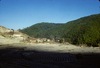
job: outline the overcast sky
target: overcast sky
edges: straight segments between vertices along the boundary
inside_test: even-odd
[[[15,29],[15,30],[17,29],[21,29],[32,25],[37,23],[44,22],[61,23],[65,23],[72,20],[78,19],[78,18],[94,14],[96,14],[100,13],[100,2],[97,0],[0,0],[0,25],[4,26],[8,28]]]

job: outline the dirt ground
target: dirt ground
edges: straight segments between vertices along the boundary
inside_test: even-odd
[[[2,45],[1,43],[0,48],[0,68],[100,68],[100,48],[98,47],[95,48],[91,47],[79,47],[69,44],[65,45],[67,44],[47,44],[49,43],[44,44],[38,43],[40,44],[31,44],[29,43],[25,44],[21,43],[19,44],[10,44]]]

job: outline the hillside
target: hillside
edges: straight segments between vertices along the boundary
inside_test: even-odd
[[[45,22],[41,22],[43,23],[39,23],[26,28],[20,31],[24,33],[25,33],[33,37],[40,38],[50,38],[50,35],[52,35],[52,33],[56,32],[51,30],[54,30],[63,25],[64,24],[58,24]]]
[[[24,41],[22,40],[27,38],[29,36],[16,30],[10,29],[3,26],[0,26],[0,44],[7,44],[20,43],[22,41]]]
[[[63,40],[61,39],[64,38],[66,42],[69,42],[73,44],[79,44],[77,45],[82,44],[87,44],[89,46],[98,46],[100,42],[100,14],[94,14],[96,15],[92,15],[85,17],[83,17],[79,19],[65,23],[66,24],[62,24],[48,23],[42,23],[36,24],[21,30],[21,32],[22,32],[34,37],[46,38],[50,38],[50,39],[52,38],[59,39]]]
[[[90,46],[92,45],[93,46],[97,46],[98,43],[100,43],[100,14],[96,14],[98,15],[93,15],[86,17],[84,17],[74,21],[68,22],[65,27],[67,30],[65,32],[64,38],[65,36],[68,40],[69,37],[70,40],[68,41],[70,41],[74,44],[86,44]]]

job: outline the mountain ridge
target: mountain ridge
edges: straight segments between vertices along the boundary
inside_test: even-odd
[[[89,46],[98,46],[100,42],[100,14],[96,14],[92,15],[80,18],[76,20],[71,21],[64,24],[58,24],[60,25],[53,23],[41,23],[33,25],[32,26],[21,30],[21,32],[25,33],[29,35],[38,38],[36,37],[43,38],[48,38],[52,39],[50,38],[60,39],[64,38],[66,42],[70,42],[70,43],[78,45],[81,44],[87,44]],[[47,26],[49,27],[51,28],[47,28]],[[40,26],[43,25],[45,26]],[[51,25],[53,26],[50,26]],[[35,27],[37,28],[34,28]]]

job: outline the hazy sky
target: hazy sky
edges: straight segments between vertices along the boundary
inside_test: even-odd
[[[96,14],[100,13],[100,2],[97,0],[0,0],[0,25],[4,26],[8,28],[15,29],[19,29],[19,28],[21,29],[32,25],[37,23],[44,22],[62,23],[65,23],[72,20],[78,19],[78,18],[94,14]]]

